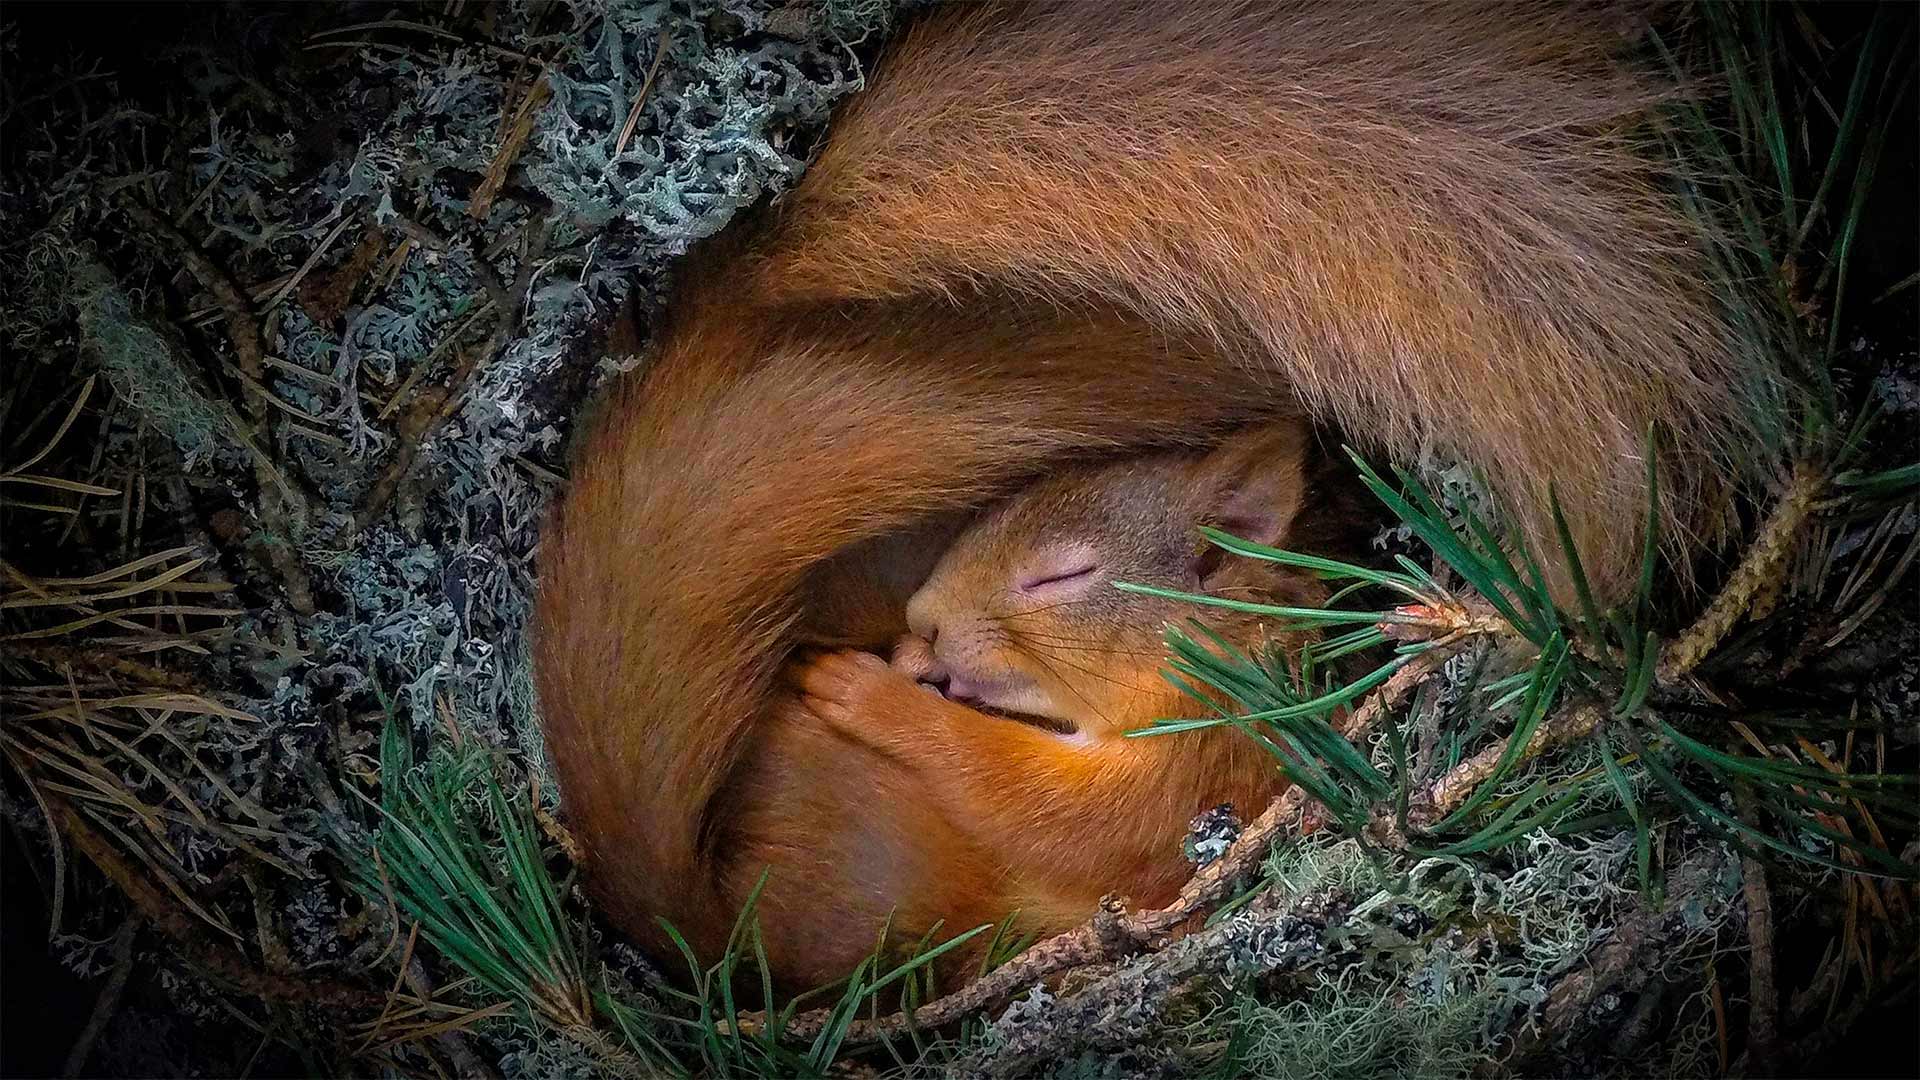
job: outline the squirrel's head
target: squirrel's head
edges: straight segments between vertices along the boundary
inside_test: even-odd
[[[1306,574],[1279,565],[1227,555],[1197,531],[1204,524],[1268,546],[1286,544],[1307,493],[1310,434],[1305,425],[1290,420],[1241,431],[1210,452],[1165,453],[1069,470],[1042,480],[986,513],[958,538],[908,604],[910,635],[897,646],[894,665],[960,702],[1067,731],[1127,730],[1182,706],[1178,694],[1161,677],[1165,625],[1196,617],[1241,648],[1259,647],[1265,630],[1257,617],[1116,589],[1117,581],[1284,605],[1309,603],[1324,594]]]

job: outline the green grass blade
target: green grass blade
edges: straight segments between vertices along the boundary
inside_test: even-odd
[[[1599,732],[1601,759],[1606,776],[1621,806],[1629,816],[1635,832],[1636,868],[1643,892],[1649,892],[1652,886],[1651,867],[1651,830],[1647,817],[1633,791],[1632,784],[1616,756],[1609,734],[1603,726]]]
[[[1586,630],[1592,641],[1604,643],[1603,622],[1581,559],[1558,497],[1556,487],[1550,483],[1548,491],[1549,507],[1562,548],[1563,559],[1569,571],[1581,609]]]

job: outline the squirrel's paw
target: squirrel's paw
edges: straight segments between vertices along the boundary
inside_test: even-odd
[[[870,736],[887,731],[910,718],[908,714],[917,706],[922,706],[926,696],[911,679],[890,667],[883,659],[865,652],[844,650],[816,654],[797,663],[791,677],[805,709],[836,728],[855,736]]]
[[[941,682],[947,677],[935,655],[931,643],[919,636],[909,633],[896,640],[893,647],[890,667],[921,684]]]

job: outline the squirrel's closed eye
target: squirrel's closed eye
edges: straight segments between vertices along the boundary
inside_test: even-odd
[[[1032,577],[1022,580],[1019,585],[1020,591],[1029,592],[1046,587],[1060,585],[1091,576],[1099,567],[1095,564],[1087,564],[1073,569],[1056,572],[1049,571],[1042,576]]]
[[[1029,566],[1026,573],[1015,579],[1019,592],[1051,591],[1056,587],[1071,584],[1091,576],[1101,567],[1096,551],[1083,544],[1072,544],[1048,554],[1045,562]]]

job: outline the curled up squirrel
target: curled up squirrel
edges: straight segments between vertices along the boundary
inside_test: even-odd
[[[1480,466],[1526,539],[1558,550],[1545,492],[1552,482],[1598,593],[1617,596],[1639,554],[1648,428],[1662,429],[1660,507],[1678,556],[1705,542],[1751,429],[1746,391],[1762,374],[1736,343],[1737,291],[1722,289],[1700,247],[1702,227],[1668,193],[1648,122],[1676,89],[1619,59],[1625,42],[1611,10],[1556,6],[1132,3],[941,7],[901,31],[794,191],[687,258],[649,367],[616,383],[577,443],[571,486],[542,541],[535,660],[544,730],[593,896],[614,924],[659,951],[666,917],[704,957],[716,956],[749,889],[771,868],[759,915],[775,975],[798,987],[841,975],[870,949],[889,910],[897,941],[995,920],[1017,905],[1041,932],[1086,918],[1086,897],[1113,890],[1147,900],[1167,886],[1166,852],[1196,807],[1173,807],[1103,850],[1141,852],[1131,865],[1078,858],[1071,829],[1027,829],[1051,799],[1095,815],[1116,795],[1059,755],[1064,734],[992,714],[996,693],[1028,692],[1005,710],[1043,717],[1067,688],[948,671],[948,701],[871,662],[806,646],[884,649],[905,629],[932,629],[948,579],[932,567],[969,512],[1071,462],[1136,454],[1136,476],[1220,476],[1237,443],[1301,415],[1386,458],[1461,460]],[[1075,468],[1055,478],[1168,516],[1217,511]],[[1183,794],[1260,801],[1275,782],[1223,757]],[[1269,493],[1264,519],[1285,531],[1315,511]],[[996,567],[1039,587],[1079,566]],[[1107,651],[1114,672],[1150,672],[1158,661]],[[938,682],[942,624],[918,672]],[[912,723],[939,725],[956,738],[899,738]],[[995,510],[955,544],[992,534]]]
[[[1292,607],[1323,602],[1329,590],[1310,574],[1269,562],[1228,556],[1199,538],[1197,526],[1212,524],[1259,543],[1334,552],[1358,547],[1354,513],[1340,513],[1342,475],[1297,421],[1277,420],[1238,432],[1210,451],[1169,451],[1062,469],[989,509],[955,539],[905,606],[907,634],[896,644],[892,668],[868,651],[842,650],[809,657],[788,672],[799,697],[784,707],[744,767],[764,784],[740,817],[739,833],[770,852],[805,851],[825,871],[766,886],[762,923],[837,927],[840,938],[817,942],[790,962],[848,971],[872,945],[857,932],[887,920],[963,931],[1018,912],[1015,929],[1045,931],[1081,922],[1117,887],[1138,904],[1169,902],[1191,871],[1181,847],[1192,817],[1222,803],[1255,814],[1285,787],[1268,753],[1236,729],[1219,727],[1161,739],[1127,737],[1157,719],[1205,711],[1161,677],[1163,628],[1194,614],[1187,602],[1117,590],[1116,581]],[[1206,628],[1248,654],[1295,653],[1310,636],[1243,612],[1209,612]],[[949,969],[977,968],[977,941]]]

